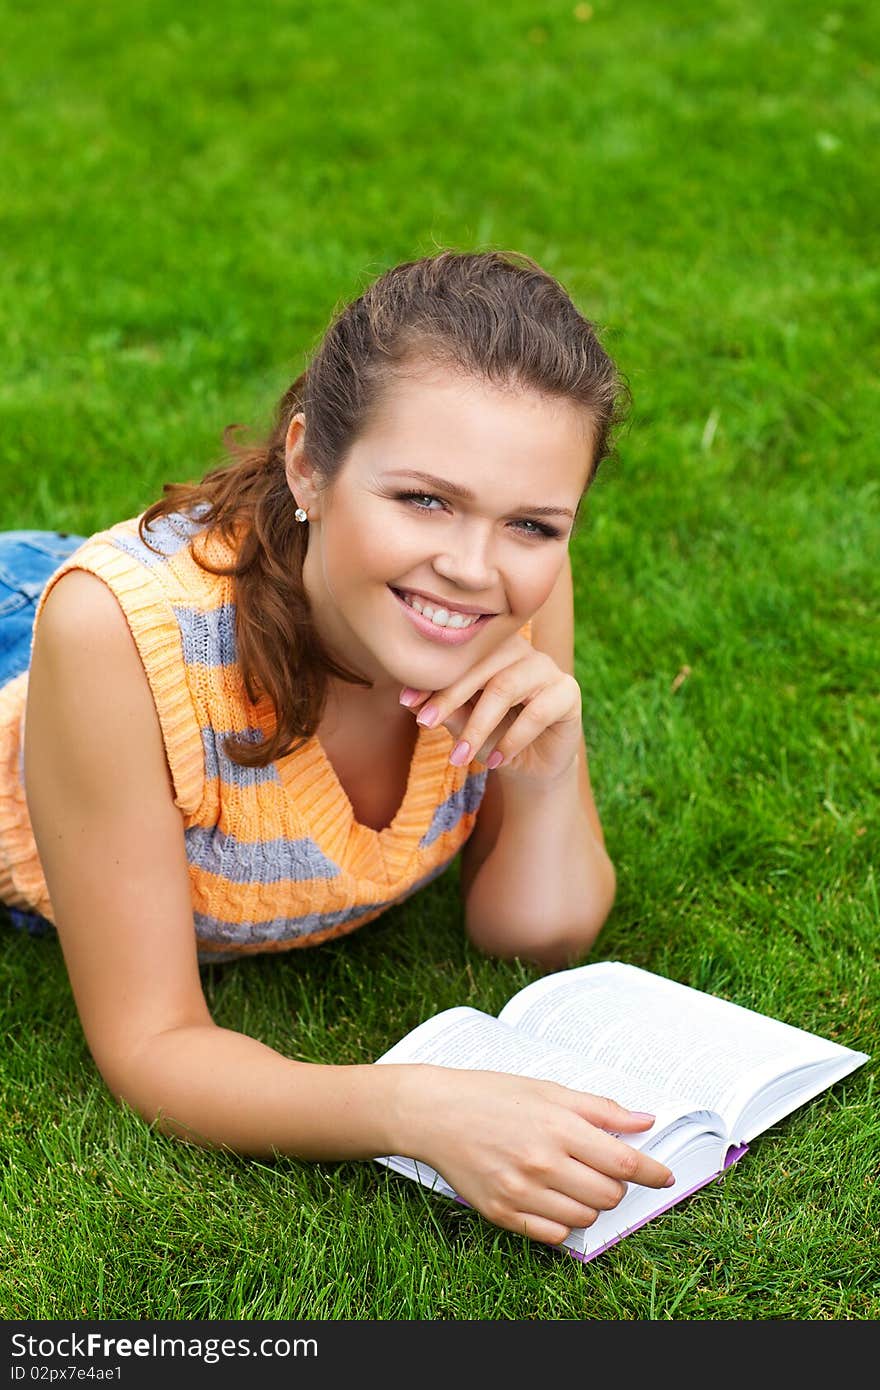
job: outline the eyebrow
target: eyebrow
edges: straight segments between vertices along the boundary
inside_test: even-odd
[[[475,501],[475,495],[470,489],[427,473],[413,470],[395,470],[386,474],[387,477],[407,477],[416,479],[456,499],[466,501]],[[573,519],[574,513],[568,508],[542,505],[515,507],[513,512],[547,516],[565,516]]]

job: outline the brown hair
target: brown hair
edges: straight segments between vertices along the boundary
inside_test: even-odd
[[[326,487],[335,479],[356,439],[367,428],[394,376],[420,363],[436,365],[500,385],[567,399],[586,410],[591,428],[592,452],[584,494],[610,449],[610,434],[630,393],[598,340],[594,326],[579,313],[561,284],[527,255],[511,251],[460,252],[448,250],[398,265],[378,277],[358,298],[336,313],[306,368],[279,400],[270,436],[256,447],[233,441],[234,424],[225,429],[222,442],[234,461],[207,472],[198,484],[165,483],[162,497],[140,517],[140,539],[154,518],[199,506],[205,538],[218,531],[237,556],[234,565],[216,568],[192,551],[203,570],[234,576],[237,656],[248,696],[253,703],[264,692],[275,707],[275,732],[258,744],[230,734],[224,746],[228,757],[243,767],[262,767],[294,750],[314,734],[324,709],[329,676],[370,687],[370,680],[333,662],[315,630],[301,578],[309,528],[296,520],[285,468],[285,440],[293,415],[305,413],[304,451]]]

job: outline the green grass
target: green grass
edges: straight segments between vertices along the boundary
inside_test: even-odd
[[[336,307],[387,266],[440,247],[524,249],[558,275],[603,333],[631,385],[636,405],[615,459],[601,471],[574,543],[578,613],[577,654],[594,788],[619,878],[618,899],[594,956],[628,960],[880,1056],[878,941],[878,287],[876,245],[878,18],[869,4],[807,0],[595,3],[588,19],[570,2],[364,6],[134,0],[126,6],[0,4],[9,58],[0,71],[4,111],[0,528],[47,527],[88,534],[147,506],[166,480],[198,477],[219,458],[221,427],[236,419],[260,427]],[[0,928],[0,1149],[0,1314],[6,1318],[875,1319],[879,1313],[876,1060],[763,1135],[729,1175],[587,1266],[498,1229],[370,1163],[299,1165],[207,1153],[158,1136],[110,1100],[84,1046],[57,942],[26,939]],[[293,1055],[324,1062],[369,1062],[428,1013],[463,1002],[494,1012],[530,972],[479,958],[464,941],[455,870],[353,937],[314,951],[209,968],[203,978],[214,1018]]]

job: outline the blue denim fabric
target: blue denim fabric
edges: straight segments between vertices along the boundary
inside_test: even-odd
[[[68,556],[84,542],[85,537],[68,533],[36,530],[0,531],[0,688],[28,669],[36,607],[46,583]],[[14,927],[31,935],[45,935],[55,930],[52,924],[40,915],[1,905]]]
[[[0,531],[0,688],[28,668],[36,607],[46,583],[67,557],[82,544],[86,538],[68,533],[32,530]]]

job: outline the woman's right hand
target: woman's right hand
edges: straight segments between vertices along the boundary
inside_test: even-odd
[[[659,1189],[671,1185],[670,1169],[609,1133],[641,1133],[650,1128],[654,1118],[626,1110],[611,1099],[578,1091],[555,1083],[504,1073],[429,1066],[412,1068],[424,1074],[413,1089],[418,1093],[416,1120],[423,1140],[415,1154],[436,1169],[462,1198],[494,1224],[549,1244],[561,1244],[574,1228],[591,1226],[600,1212],[617,1206],[631,1182]]]

